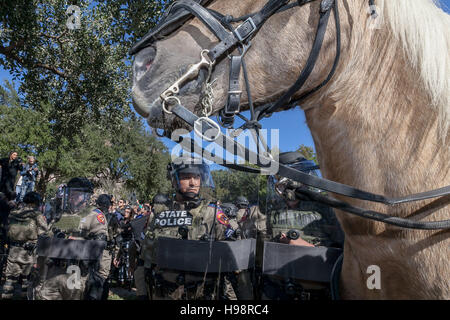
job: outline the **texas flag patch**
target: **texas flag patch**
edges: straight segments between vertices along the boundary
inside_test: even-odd
[[[97,216],[97,220],[102,224],[105,224],[105,216],[102,214],[98,214]]]
[[[105,224],[105,220],[106,221],[104,214],[103,216],[103,212],[102,214],[101,212],[97,214],[97,219],[101,224]]]
[[[217,221],[223,225],[228,226],[229,226],[229,219],[223,211],[219,209],[216,215]]]

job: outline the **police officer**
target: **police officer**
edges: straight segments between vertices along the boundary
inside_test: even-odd
[[[248,270],[244,270],[238,273],[235,273],[236,279],[236,291],[238,300],[252,300],[258,295],[256,283],[259,276],[262,265],[263,245],[264,241],[269,239],[267,235],[266,216],[262,214],[257,205],[250,206],[248,199],[243,195],[237,197],[234,203],[238,210],[236,214],[236,218],[239,228],[241,239],[248,239],[252,238],[257,240],[256,265],[255,273],[252,276]],[[256,290],[252,290],[253,287]]]
[[[286,178],[275,176],[270,176],[268,190],[268,212],[271,218],[272,237],[278,241],[280,239],[285,242],[289,242],[300,238],[313,245],[332,247],[342,247],[343,241],[343,233],[332,209],[314,202],[310,201],[299,200],[295,195],[295,189],[298,183]],[[279,162],[308,174],[318,176],[318,166],[312,161],[306,159],[298,152],[286,152],[279,155]]]
[[[310,247],[318,246],[337,247],[342,246],[343,238],[338,237],[340,228],[331,209],[312,202],[300,200],[295,195],[295,189],[299,183],[279,176],[269,176],[268,182],[267,215],[273,241],[285,244]],[[315,283],[292,277],[280,277],[268,275],[264,275],[263,294],[263,299],[280,300],[326,299],[330,298],[328,285],[323,283]],[[311,175],[318,175],[317,171],[318,167],[314,162],[307,160],[298,152],[280,153],[279,162]],[[313,261],[314,257],[310,256],[308,261]],[[303,267],[308,269],[308,264]],[[269,252],[264,255],[268,256]]]
[[[133,257],[131,260],[135,261],[134,278],[134,283],[135,281],[137,300],[148,300],[149,298],[146,281],[145,279],[146,271],[144,266],[145,262],[142,256],[142,247],[145,236],[144,232],[139,232],[135,232],[141,236],[135,236],[135,252],[131,251],[132,255],[134,253]],[[163,194],[156,194],[153,198],[151,202],[151,207],[154,208],[155,206],[166,205],[168,204],[169,200],[167,196]],[[144,231],[146,228],[151,215],[145,215],[138,219],[145,219],[142,221],[144,224]]]
[[[65,257],[47,259],[46,266],[40,265],[42,279],[35,291],[35,295],[38,300],[63,300],[100,299],[103,291],[104,282],[110,272],[111,256],[109,250],[103,250],[99,261],[81,260],[70,260]],[[65,210],[60,219],[54,224],[53,229],[55,235],[65,237],[74,240],[93,240],[108,241],[108,227],[105,215],[111,203],[109,198],[103,197],[97,200],[97,207],[89,205],[91,196],[94,191],[93,184],[86,178],[78,177],[70,180],[65,191]],[[72,283],[69,278],[73,276],[68,270],[71,265],[79,268],[78,280],[77,284]]]
[[[29,192],[24,196],[23,201],[25,205],[19,209],[12,211],[9,216],[9,225],[7,233],[9,240],[9,244],[10,248],[7,260],[7,264],[5,274],[6,280],[3,286],[2,299],[8,299],[13,298],[15,287],[21,279],[22,283],[22,297],[26,297],[28,286],[28,279],[33,265],[36,261],[35,249],[38,237],[47,233],[48,227],[45,219],[41,212],[38,210],[41,203],[41,198],[39,194],[35,192]]]
[[[168,177],[176,191],[175,199],[167,204],[154,204],[154,213],[147,227],[142,257],[147,271],[147,279],[151,299],[158,300],[202,299],[213,299],[218,298],[217,287],[217,274],[200,272],[199,273],[160,268],[157,264],[157,256],[158,238],[165,237],[181,239],[210,241],[225,240],[233,235],[234,231],[228,218],[211,198],[202,198],[211,196],[214,186],[209,168],[201,159],[183,157],[168,165]]]
[[[113,199],[112,195],[104,194],[100,194],[96,201],[96,204],[105,215],[106,218],[108,234],[107,239],[107,245],[101,259],[105,259],[101,264],[105,270],[102,270],[102,277],[108,276],[107,277],[104,282],[103,288],[103,292],[101,300],[107,300],[109,293],[110,283],[111,279],[111,265],[115,256],[116,252],[118,251],[118,247],[116,243],[116,239],[120,232],[119,222],[115,213],[113,209],[112,210]],[[109,264],[110,268],[106,268]]]

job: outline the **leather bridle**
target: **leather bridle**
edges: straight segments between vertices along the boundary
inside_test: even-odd
[[[168,9],[157,26],[131,48],[130,54],[134,54],[175,31],[189,19],[195,16],[221,41],[212,48],[201,51],[201,61],[193,65],[173,84],[160,95],[165,113],[172,113],[194,128],[195,132],[205,140],[219,142],[223,146],[233,146],[235,151],[239,150],[247,158],[258,159],[258,169],[236,164],[220,164],[226,167],[253,173],[261,173],[267,168],[275,166],[279,168],[277,174],[311,187],[362,200],[392,205],[446,196],[450,194],[450,186],[430,191],[397,198],[391,198],[357,189],[347,185],[310,175],[277,162],[268,152],[267,146],[259,135],[260,124],[258,121],[280,109],[289,109],[327,84],[336,70],[340,56],[340,24],[337,0],[320,0],[319,21],[314,42],[309,57],[303,70],[294,84],[276,101],[255,109],[252,102],[244,57],[250,46],[250,42],[269,17],[279,12],[318,0],[299,0],[292,3],[288,0],[269,0],[263,8],[258,12],[237,18],[226,16],[205,7],[212,1],[206,0],[180,0],[173,3]],[[177,96],[180,86],[188,80],[196,78],[201,68],[207,68],[210,75],[215,61],[226,55],[230,58],[229,90],[226,106],[221,110],[218,121],[225,127],[232,127],[235,115],[245,120],[245,124],[240,128],[251,129],[258,147],[257,155],[220,131],[220,127],[208,117],[208,112],[204,112],[204,116],[199,117],[185,108]],[[357,207],[305,187],[296,188],[296,194],[301,198],[316,201],[358,216],[405,228],[434,230],[450,228],[450,220],[423,222],[395,217]],[[323,42],[331,11],[334,13],[336,26],[336,54],[333,65],[326,79],[319,85],[303,94],[293,102],[290,98],[302,87],[310,75],[317,61]],[[242,67],[247,92],[251,118],[247,119],[240,114],[240,92],[239,78]],[[198,145],[190,138],[182,137],[178,142],[184,141],[183,146],[189,145],[192,150],[202,150],[203,157],[215,161],[216,157]],[[240,54],[232,57],[227,54],[237,48]],[[267,152],[259,152],[259,140],[263,145]],[[243,21],[234,29],[230,23]],[[376,17],[376,12],[372,10],[371,15]],[[369,0],[370,5],[374,5],[374,0]],[[169,111],[170,102],[175,102]],[[443,200],[448,201],[448,197]]]

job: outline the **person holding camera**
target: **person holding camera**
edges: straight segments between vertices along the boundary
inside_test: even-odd
[[[18,153],[15,151],[11,151],[7,158],[0,159],[0,169],[1,173],[0,186],[0,192],[2,192],[7,196],[8,200],[14,200],[16,195],[15,194],[14,186],[16,178],[18,172],[23,166],[22,160],[18,157]]]
[[[34,156],[28,156],[27,159],[27,164],[23,166],[23,169],[20,173],[22,177],[22,181],[20,193],[17,198],[18,202],[22,202],[24,197],[26,193],[34,191],[34,189],[37,178],[39,172],[36,161]]]

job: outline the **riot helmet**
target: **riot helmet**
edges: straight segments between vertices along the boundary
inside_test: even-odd
[[[288,202],[296,200],[294,192],[287,192],[291,190],[286,190],[286,186],[289,184],[296,183],[290,179],[277,175],[272,175],[268,177],[268,188],[267,200],[268,209],[278,209],[287,208]],[[290,167],[311,175],[318,176],[318,172],[319,166],[312,161],[306,159],[300,152],[284,152],[279,155],[279,162]]]
[[[318,176],[317,168],[319,170],[319,166],[315,164],[312,160],[308,160],[299,152],[283,152],[285,153],[280,153],[279,158],[279,162],[283,164],[308,174]]]
[[[230,219],[236,218],[238,209],[238,207],[232,203],[221,203],[220,206],[228,218],[232,218]]]
[[[240,196],[238,197],[237,198],[235,204],[239,209],[243,209],[248,208],[249,204],[249,202],[245,196]]]
[[[30,205],[37,207],[38,207],[41,205],[42,199],[40,195],[36,192],[29,192],[24,196],[23,201],[25,204]]]
[[[107,214],[112,203],[111,200],[111,196],[107,194],[102,194],[97,198],[96,203],[100,210],[104,213]]]
[[[178,157],[173,162],[168,165],[168,174],[177,192],[182,196],[184,200],[192,200],[198,198],[201,191],[209,189],[214,190],[214,185],[209,167],[202,159],[194,157]]]
[[[94,191],[93,185],[87,178],[81,177],[77,177],[71,179],[67,184],[65,191],[65,200],[64,211],[71,213],[76,213],[82,209],[87,206]]]

